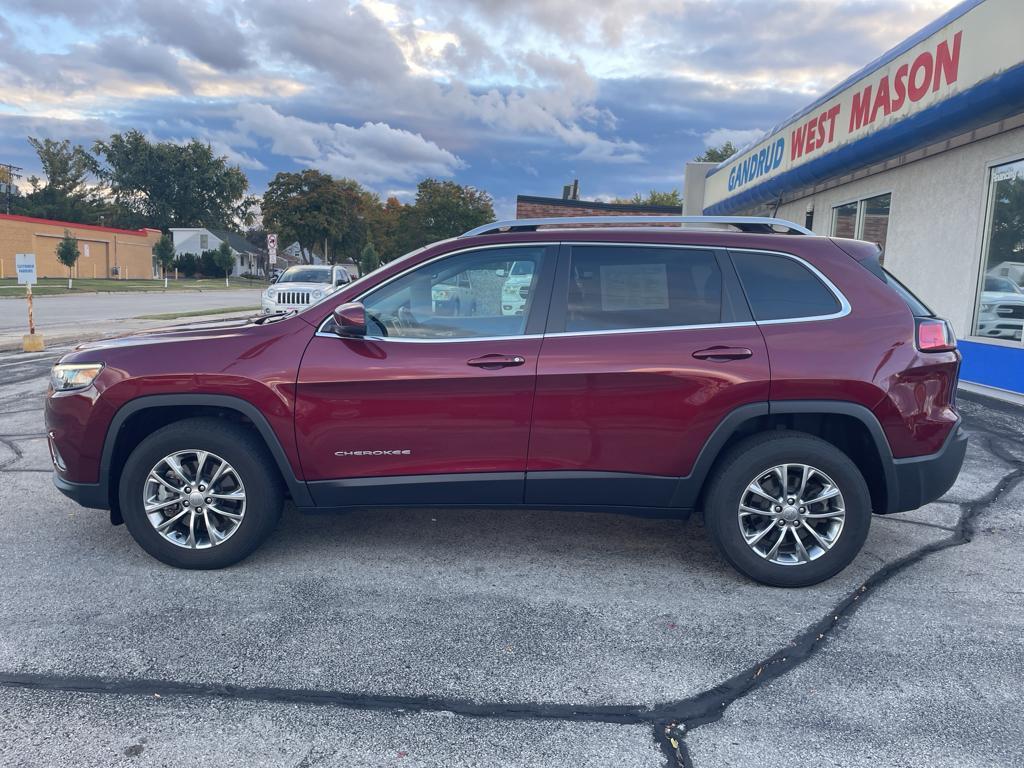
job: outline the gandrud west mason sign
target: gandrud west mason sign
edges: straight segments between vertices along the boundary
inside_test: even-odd
[[[939,140],[1023,111],[1024,101],[1024,0],[967,0],[861,70],[815,102],[776,127],[762,139],[708,172],[704,192],[704,213],[727,214],[774,200],[782,193],[886,159],[924,143]]]

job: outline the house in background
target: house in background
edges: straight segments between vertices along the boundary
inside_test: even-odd
[[[176,254],[193,254],[198,257],[205,251],[218,249],[222,242],[226,242],[235,257],[235,265],[231,274],[235,276],[246,274],[263,275],[265,260],[261,249],[249,242],[239,234],[226,230],[195,227],[197,228],[171,228]]]

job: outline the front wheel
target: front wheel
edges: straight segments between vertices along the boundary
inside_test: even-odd
[[[742,573],[764,584],[788,587],[808,586],[827,580],[846,567],[862,548],[870,526],[871,500],[865,480],[852,460],[836,447],[816,437],[802,433],[773,432],[746,438],[727,453],[712,476],[705,502],[705,520],[712,539],[725,559]]]
[[[191,569],[214,569],[229,566],[245,558],[268,537],[279,519],[284,498],[280,477],[262,441],[250,430],[224,419],[196,418],[170,424],[149,435],[131,453],[122,472],[119,490],[120,507],[126,526],[139,545],[155,558],[173,566]]]

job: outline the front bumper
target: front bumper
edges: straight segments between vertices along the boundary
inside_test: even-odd
[[[66,480],[55,471],[52,476],[55,487],[63,494],[81,506],[92,509],[109,510],[111,506],[106,485],[97,483],[79,483]]]
[[[955,482],[960,472],[966,452],[968,436],[959,422],[947,438],[942,448],[935,453],[929,455],[893,460],[894,477],[891,485],[886,513],[892,513],[914,510],[943,496]]]

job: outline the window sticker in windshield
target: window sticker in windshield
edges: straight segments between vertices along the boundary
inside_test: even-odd
[[[645,264],[602,265],[600,269],[601,283],[601,306],[603,311],[668,309],[669,305],[666,264],[662,263]]]

